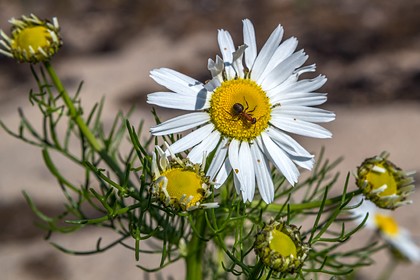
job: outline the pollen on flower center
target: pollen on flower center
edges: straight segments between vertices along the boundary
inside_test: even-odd
[[[268,266],[275,271],[280,272],[294,273],[303,266],[303,264],[308,255],[310,249],[309,245],[303,242],[301,236],[299,229],[294,225],[283,222],[271,221],[269,224],[265,225],[259,233],[257,233],[254,245],[254,250],[264,264]]]
[[[15,59],[19,62],[24,62],[35,63],[48,61],[59,50],[63,43],[60,36],[60,28],[57,19],[53,18],[52,23],[48,20],[42,20],[33,14],[29,16],[23,16],[19,19],[12,18],[9,22],[12,24],[10,37],[6,35],[3,31],[0,31],[0,36],[3,38],[0,41],[0,53]]]
[[[394,219],[390,216],[384,215],[377,213],[375,215],[375,222],[378,228],[383,232],[389,235],[390,235],[394,236],[398,234],[399,230],[398,225]]]
[[[270,245],[269,245],[272,250],[276,251],[282,255],[282,256],[287,257],[292,255],[296,257],[297,255],[296,250],[296,246],[293,241],[289,236],[282,232],[278,230],[274,229],[271,233],[272,240],[271,238],[270,243]]]
[[[237,79],[233,80],[224,81],[214,92],[211,98],[209,111],[211,119],[217,130],[227,137],[237,139],[243,141],[250,141],[257,137],[268,127],[268,123],[271,117],[271,105],[268,97],[263,89],[253,81],[249,79]]]
[[[356,185],[362,190],[365,197],[373,202],[380,208],[393,209],[403,205],[412,203],[412,201],[406,199],[413,192],[415,187],[414,184],[413,173],[404,171],[387,159],[389,154],[384,151],[381,155],[366,159],[357,170]]]
[[[47,28],[43,26],[35,26],[31,27],[28,27],[22,30],[18,33],[14,39],[12,44],[12,48],[20,49],[27,52],[27,53],[31,53],[32,51],[36,51],[40,48],[44,49],[49,47],[50,43],[52,39],[51,35],[49,33]]]
[[[203,199],[204,193],[202,186],[203,184],[202,179],[197,173],[192,170],[186,170],[183,168],[172,168],[165,171],[160,175],[167,177],[167,183],[166,189],[170,198],[180,201],[184,200],[188,200],[187,208],[194,205],[199,201]]]
[[[397,184],[393,175],[388,170],[384,168],[384,165],[385,164],[381,163],[376,165],[372,169],[366,176],[366,180],[368,180],[372,185],[373,190],[379,189],[380,188],[385,185],[386,185],[386,189],[382,192],[378,193],[378,195],[382,197],[391,195],[396,194],[397,190]]]

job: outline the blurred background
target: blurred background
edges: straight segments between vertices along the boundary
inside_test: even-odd
[[[151,107],[145,103],[146,94],[161,89],[148,76],[152,68],[169,67],[202,81],[208,80],[207,59],[218,55],[217,29],[225,29],[231,32],[236,46],[242,43],[242,19],[249,18],[254,24],[260,48],[277,24],[282,24],[285,29],[285,38],[296,36],[300,46],[310,55],[307,64],[317,63],[318,72],[328,76],[328,82],[321,90],[329,93],[327,103],[321,107],[334,111],[337,115],[336,121],[325,126],[334,133],[331,140],[299,139],[315,155],[325,146],[327,158],[335,159],[342,156],[344,159],[339,168],[343,182],[347,172],[352,171],[367,157],[376,155],[385,150],[391,153],[391,160],[405,170],[420,170],[420,149],[418,143],[420,133],[420,1],[346,0],[266,0],[262,1],[242,0],[135,1],[123,0],[92,1],[80,0],[30,0],[10,1],[0,0],[0,28],[9,34],[8,18],[34,13],[41,18],[59,17],[64,45],[52,62],[70,92],[74,92],[83,80],[82,101],[88,109],[102,97],[106,97],[105,123],[111,123],[118,110],[126,111],[135,103],[136,109],[132,122],[145,120],[147,129],[152,124]],[[0,129],[0,263],[1,279],[158,279],[165,276],[183,280],[183,263],[170,266],[158,275],[147,275],[137,268],[133,253],[120,247],[95,256],[74,256],[61,253],[44,240],[45,232],[35,226],[36,218],[27,205],[21,193],[24,189],[31,195],[42,210],[52,214],[61,212],[63,200],[54,180],[42,164],[41,151],[15,140]],[[27,64],[20,64],[0,55],[0,119],[11,128],[18,128],[17,108],[21,108],[32,119],[39,117],[27,99],[29,88],[36,87]],[[410,230],[420,245],[419,194],[414,194],[414,205],[394,211],[399,223]],[[75,235],[53,237],[56,242],[77,249],[94,248],[97,236],[109,237],[99,230],[86,230]],[[387,254],[378,254],[376,267],[360,271],[356,279],[375,279],[389,260]],[[403,265],[395,271],[392,278],[417,279],[418,265]],[[180,114],[158,109],[161,120]],[[139,260],[154,267],[157,260],[148,258]],[[77,179],[77,170],[68,169],[69,174]]]

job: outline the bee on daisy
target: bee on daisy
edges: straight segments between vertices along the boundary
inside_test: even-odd
[[[253,200],[256,186],[265,203],[271,203],[274,198],[274,185],[271,178],[271,163],[277,168],[291,185],[296,184],[300,173],[297,166],[310,170],[314,162],[314,157],[288,134],[293,134],[319,138],[331,138],[331,132],[316,123],[326,123],[335,119],[335,113],[313,107],[324,103],[327,99],[326,94],[316,92],[326,81],[326,77],[321,75],[311,79],[298,80],[301,74],[315,71],[315,65],[303,66],[308,57],[303,50],[296,51],[298,40],[293,37],[282,42],[283,28],[279,25],[272,33],[260,51],[258,52],[255,32],[251,20],[245,19],[243,23],[244,44],[236,48],[229,32],[224,30],[218,30],[218,41],[222,57],[216,56],[215,60],[209,59],[208,68],[212,77],[209,82],[204,83],[173,70],[165,68],[152,70],[150,75],[156,82],[169,89],[169,92],[155,92],[148,95],[147,103],[167,108],[192,111],[159,124],[151,129],[152,134],[157,136],[178,133],[192,129],[196,129],[169,146],[174,153],[188,151],[189,161],[196,163],[200,162],[204,154],[212,156],[207,174],[217,187],[221,186],[232,172],[236,191],[241,194],[244,202]]]

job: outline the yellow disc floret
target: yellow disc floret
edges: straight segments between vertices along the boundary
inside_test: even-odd
[[[48,30],[45,26],[36,26],[32,27],[28,27],[16,33],[13,40],[11,45],[12,49],[29,54],[35,56],[39,60],[46,56],[41,53],[44,49],[48,49],[51,44],[52,38]],[[42,50],[41,52],[38,50]]]
[[[268,123],[271,117],[271,105],[268,97],[263,89],[256,83],[249,79],[236,79],[223,82],[214,92],[210,101],[210,108],[209,113],[212,121],[218,131],[226,137],[244,141],[250,141],[254,139],[258,136],[268,127]]]
[[[296,246],[290,237],[284,233],[278,230],[274,229],[271,233],[272,238],[270,241],[270,245],[269,245],[271,249],[278,252],[283,256],[296,256]]]
[[[395,236],[398,234],[399,230],[397,222],[390,216],[377,213],[376,212],[374,219],[375,222],[380,231],[388,235]]]
[[[1,37],[4,38],[0,41],[0,45],[3,49],[0,48],[0,52],[15,59],[19,62],[25,62],[34,63],[47,61],[58,51],[62,44],[59,32],[60,29],[56,18],[51,22],[47,20],[42,20],[34,15],[29,16],[23,16],[19,19],[12,18],[10,22],[12,25],[10,38],[1,30]]]
[[[302,267],[310,249],[309,245],[303,242],[299,229],[294,225],[283,222],[272,221],[266,225],[257,233],[255,242],[254,243],[254,251],[263,263],[275,272],[280,272],[292,274],[299,271]]]
[[[366,159],[358,168],[356,178],[356,185],[362,190],[365,197],[373,202],[380,208],[393,209],[412,202],[406,199],[414,190],[414,180],[411,174],[403,171],[387,159],[389,155],[384,152],[381,155]]]
[[[189,170],[185,170],[182,168],[172,168],[162,173],[161,176],[165,176],[167,180],[166,190],[171,200],[184,201],[186,202],[186,208],[193,206],[198,202],[201,201],[204,195],[204,191],[202,187],[203,183],[202,179],[196,172]]]
[[[378,193],[378,196],[382,196],[380,197],[392,195],[397,193],[397,184],[393,175],[391,172],[388,172],[384,165],[383,161],[382,163],[379,163],[372,168],[371,172],[367,173],[366,176],[366,180],[370,182],[372,184],[372,188],[373,190],[377,190],[382,187],[385,189],[383,191]]]
[[[151,192],[155,199],[159,202],[163,204],[169,209],[176,211],[191,211],[200,208],[211,208],[218,207],[218,204],[214,202],[204,203],[209,197],[211,193],[209,178],[204,171],[204,167],[205,157],[203,157],[203,164],[192,163],[188,158],[182,159],[170,152],[171,161],[165,153],[159,146],[156,146],[156,153],[153,154],[152,167],[151,165],[152,177]],[[169,146],[167,143],[165,143],[168,148]]]

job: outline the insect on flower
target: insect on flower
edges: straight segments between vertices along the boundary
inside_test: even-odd
[[[170,147],[175,154],[189,150],[188,157],[192,163],[200,163],[203,155],[214,154],[206,174],[218,189],[233,172],[236,191],[241,194],[244,201],[252,201],[256,187],[260,190],[261,199],[270,204],[274,198],[274,185],[271,177],[272,163],[284,176],[292,186],[298,182],[300,172],[297,166],[311,170],[314,163],[314,157],[295,140],[288,133],[317,138],[330,138],[332,134],[317,123],[329,122],[335,119],[335,114],[313,106],[323,104],[327,99],[326,94],[316,92],[326,81],[326,76],[320,75],[312,79],[298,79],[302,74],[315,71],[315,65],[303,66],[308,57],[303,50],[295,51],[298,43],[294,36],[282,42],[283,28],[279,25],[275,28],[261,50],[258,51],[254,27],[250,20],[243,21],[243,43],[237,49],[230,34],[227,30],[219,29],[217,38],[222,55],[208,61],[208,69],[213,77],[208,83],[204,84],[193,78],[171,69],[165,68],[151,70],[151,78],[169,90],[150,93],[147,98],[148,103],[167,108],[191,111],[151,128],[152,134],[156,136],[168,135],[192,129],[195,129],[174,143]]]
[[[247,105],[246,109],[241,103],[235,103],[232,107],[233,115],[238,117],[245,121],[250,123],[251,124],[255,124],[257,120],[255,119],[257,118],[253,117],[251,113],[255,110],[256,106],[255,106],[253,110],[248,111],[249,107],[248,102],[245,101]]]

